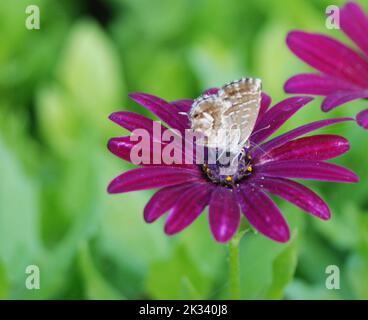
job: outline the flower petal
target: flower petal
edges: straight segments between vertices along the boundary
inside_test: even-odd
[[[322,110],[326,112],[327,112],[337,107],[350,101],[358,99],[368,98],[368,89],[364,89],[366,90],[354,91],[337,92],[327,96],[323,102],[322,105]]]
[[[368,129],[368,109],[367,109],[358,113],[356,118],[358,125],[364,128],[364,129]]]
[[[165,226],[165,233],[169,235],[173,235],[181,231],[191,224],[202,212],[209,202],[214,185],[209,184],[195,185],[189,189],[182,193],[182,195],[178,198],[176,203],[169,214],[166,221]]]
[[[151,135],[153,135],[153,125],[154,121],[153,120],[139,114],[132,112],[113,112],[109,117],[110,120],[116,123],[122,127],[132,132],[137,129],[143,129],[147,131]],[[162,125],[157,121],[155,125],[161,128],[161,132],[168,129]]]
[[[143,167],[130,170],[117,177],[108,185],[108,193],[120,193],[155,188],[159,188],[181,184],[187,182],[199,182],[204,181],[199,171],[190,170],[182,168],[170,167]]]
[[[291,140],[308,133],[324,127],[332,125],[337,123],[355,120],[351,118],[331,118],[333,119],[328,119],[314,122],[307,124],[292,130],[286,133],[274,138],[251,150],[252,155],[255,160],[265,153],[267,153],[273,149],[284,144]]]
[[[122,137],[117,137],[111,138],[108,142],[108,147],[109,151],[120,158],[129,162],[133,162],[131,160],[131,151],[134,146],[137,142],[135,142],[131,141],[131,137],[129,136],[126,136]],[[146,162],[147,159],[144,159],[144,162]],[[148,159],[149,161],[152,159]]]
[[[236,232],[239,226],[240,220],[240,213],[239,206],[232,191],[225,187],[217,187],[212,193],[210,202],[209,211],[209,222],[212,233],[217,241],[224,243],[230,240]]]
[[[368,18],[363,11],[359,5],[353,2],[348,2],[342,9],[340,15],[340,24],[342,29],[347,36],[354,41],[361,50],[368,56]]]
[[[319,161],[303,160],[287,160],[283,161],[279,161],[269,162],[256,167],[258,175],[264,176],[286,178],[291,178],[326,181],[343,182],[353,183],[359,181],[358,176],[353,172],[343,167],[333,164]]]
[[[262,118],[259,122],[254,128],[254,132],[251,137],[252,143],[256,145],[268,138],[270,136],[296,112],[302,107],[308,103],[313,100],[313,98],[307,97],[292,97],[282,101],[274,106],[265,113]]]
[[[172,104],[176,106],[179,110],[179,112],[189,113],[190,110],[192,106],[193,102],[193,100],[189,99],[182,99],[180,100],[176,100],[169,103]]]
[[[165,144],[161,144],[161,146],[154,145],[152,138],[146,145],[142,146],[141,141],[132,141],[132,136],[125,136],[123,137],[117,137],[111,138],[108,142],[108,149],[115,155],[124,160],[136,165],[145,166],[178,166],[190,169],[196,170],[197,165],[193,164],[185,164],[185,150],[182,150],[178,145],[177,148],[181,151],[169,156],[171,157],[165,159],[168,154],[164,152]],[[139,149],[144,147],[148,148],[147,152],[141,152],[141,155],[136,160],[132,159],[133,148],[139,144]]]
[[[146,205],[144,209],[144,218],[147,223],[151,223],[159,218],[174,206],[177,200],[181,195],[184,191],[192,187],[194,185],[191,183],[187,183],[176,186],[173,186],[164,188],[160,190],[154,194]]]
[[[277,178],[269,178],[258,180],[258,181],[261,188],[292,203],[298,207],[324,220],[330,219],[330,210],[328,206],[318,195],[308,188],[299,183],[287,179]]]
[[[193,141],[187,140],[184,145],[183,137],[179,131],[171,129],[169,129],[158,122],[138,114],[131,112],[115,112],[108,117],[114,122],[126,129],[132,132],[136,130],[145,130],[149,134],[150,138],[157,143],[164,145],[173,143],[179,151],[180,150],[182,154],[184,154],[187,159],[195,159],[194,149]],[[171,136],[176,135],[177,139],[171,139],[171,141],[163,141],[163,135],[166,131],[170,130],[168,137],[173,137]]]
[[[350,148],[348,140],[338,135],[329,135],[317,135],[305,137],[290,141],[277,148],[274,149],[269,152],[262,155],[259,159],[259,163],[265,163],[270,161],[291,160],[328,160],[339,156],[347,152]]]
[[[260,108],[257,119],[256,124],[257,125],[261,119],[268,109],[271,103],[271,97],[265,93],[262,92],[261,99],[261,103]]]
[[[184,122],[188,120],[187,116],[180,114],[180,110],[174,105],[176,104],[171,104],[162,99],[152,95],[144,93],[133,93],[129,94],[130,98],[145,107],[158,117],[170,127],[183,131],[186,127]]]
[[[214,87],[212,88],[210,88],[206,90],[201,94],[204,95],[210,95],[217,94],[217,93],[220,89],[221,88]]]
[[[261,233],[274,240],[280,242],[287,242],[290,238],[290,232],[286,221],[275,203],[261,190],[256,185],[244,185],[240,188],[236,190],[236,196],[240,204],[243,213],[253,227]]]
[[[292,52],[302,60],[318,70],[331,76],[334,76],[356,84],[363,87],[368,87],[368,62],[361,57],[358,53],[336,40],[327,36],[299,31],[293,31],[288,34],[287,40],[287,44]]]
[[[314,74],[300,74],[290,78],[285,84],[284,87],[285,92],[290,93],[306,94],[319,95],[328,95],[342,90],[345,91],[355,91],[361,87],[352,84],[341,79],[324,75]]]

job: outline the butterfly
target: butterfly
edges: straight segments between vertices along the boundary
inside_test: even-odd
[[[256,78],[242,78],[242,79],[230,82],[221,87],[216,94],[205,94],[194,100],[189,113],[189,118],[192,130],[201,136],[197,140],[197,144],[201,144],[207,147],[228,152],[235,154],[239,154],[244,147],[249,146],[249,139],[255,125],[260,108],[262,87],[261,80]]]

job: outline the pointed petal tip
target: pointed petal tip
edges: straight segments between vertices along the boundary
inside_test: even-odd
[[[368,109],[365,109],[357,114],[356,119],[358,125],[363,128],[363,129],[368,130]]]
[[[128,97],[131,98],[144,93],[140,92],[130,92],[129,94],[128,92]]]
[[[307,82],[308,86],[310,82],[309,80],[309,76],[310,78],[311,74],[298,74],[289,78],[285,83],[283,87],[283,88],[286,93],[299,94],[307,94],[308,96],[301,96],[301,98],[311,98],[311,100],[307,101],[307,103],[315,99],[313,97],[309,95],[314,95],[318,93],[314,92],[310,92],[309,88],[304,86]]]
[[[134,101],[139,103],[139,101],[140,99],[145,97],[149,97],[151,95],[141,92],[132,92],[128,94],[128,97]]]
[[[154,218],[144,210],[144,215],[143,213],[144,221],[149,224],[150,224],[154,222],[155,221],[157,220]]]
[[[296,76],[293,76],[287,80],[284,85],[283,88],[286,93],[298,93],[293,90],[293,82]]]
[[[319,218],[325,221],[327,221],[331,219],[331,213],[329,209],[324,215],[319,216]]]
[[[229,238],[230,237],[223,237],[225,238],[220,237],[216,237],[214,236],[215,241],[221,244],[227,244],[233,237],[233,236]]]
[[[116,145],[116,138],[110,138],[107,142],[106,146],[107,148],[110,152],[114,153],[114,152]]]
[[[172,236],[176,234],[185,229],[186,228],[178,230],[175,226],[175,229],[172,224],[165,223],[164,228],[164,233],[169,236]]]
[[[217,230],[214,230],[211,226],[211,232],[213,236],[213,237],[218,243],[225,244],[229,242],[234,236],[239,227],[240,226],[236,227],[235,231],[230,233],[229,231],[223,232],[222,233]],[[240,219],[239,220],[240,222]]]
[[[288,102],[289,100],[291,105],[297,104],[301,104],[299,105],[303,106],[314,100],[314,97],[310,96],[306,96],[304,95],[302,96],[294,96],[286,99]]]
[[[114,180],[116,179],[112,180],[109,184],[107,188],[107,193],[112,194],[120,193],[115,189],[115,185]]]
[[[301,95],[300,100],[303,104],[307,104],[313,101],[315,98],[310,96],[302,96]]]
[[[118,112],[114,112],[109,115],[108,119],[115,123],[119,125],[121,125],[121,123],[124,119],[126,114],[126,112],[122,111],[116,111]]]
[[[355,183],[359,183],[360,181],[360,177],[354,173],[353,172],[352,181],[350,182]]]
[[[264,234],[267,236],[271,239],[277,242],[282,243],[286,243],[290,240],[291,236],[290,229],[287,227],[283,228],[281,228],[276,234],[274,229],[272,233],[273,234]]]
[[[298,40],[299,37],[306,35],[308,35],[308,33],[300,30],[293,30],[289,32],[288,33],[286,38],[286,42],[289,48],[291,49],[290,46],[292,46],[294,41],[297,40]]]
[[[265,107],[267,110],[272,101],[271,97],[266,93],[264,92],[262,92],[261,97],[261,103],[265,105]]]
[[[116,117],[118,116],[118,112],[114,112],[112,113],[108,116],[108,120],[109,119],[114,122],[115,122]]]
[[[290,230],[286,220],[277,206],[270,197],[254,184],[253,187],[250,191],[244,190],[244,186],[237,191],[236,196],[242,210],[242,212],[248,221],[256,230],[274,241],[282,243],[289,241],[290,237]]]
[[[354,172],[344,167],[340,167],[346,170],[345,180],[339,182],[346,183],[359,183],[360,181],[360,177]]]

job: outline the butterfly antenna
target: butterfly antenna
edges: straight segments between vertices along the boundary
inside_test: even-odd
[[[268,153],[261,147],[261,144],[255,144],[251,142],[251,147],[249,151],[251,152],[256,149],[259,149],[265,153],[263,154],[267,156]]]
[[[249,136],[251,137],[255,134],[262,131],[270,128],[270,125],[269,125],[265,127],[257,130],[258,131],[251,132],[253,133]]]

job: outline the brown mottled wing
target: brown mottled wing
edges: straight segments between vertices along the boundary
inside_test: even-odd
[[[218,95],[224,102],[227,107],[223,114],[224,127],[236,129],[240,129],[240,137],[239,144],[243,145],[249,138],[253,129],[259,112],[261,100],[261,81],[258,79],[248,78],[244,78],[240,80],[232,82],[226,85],[219,91]]]

